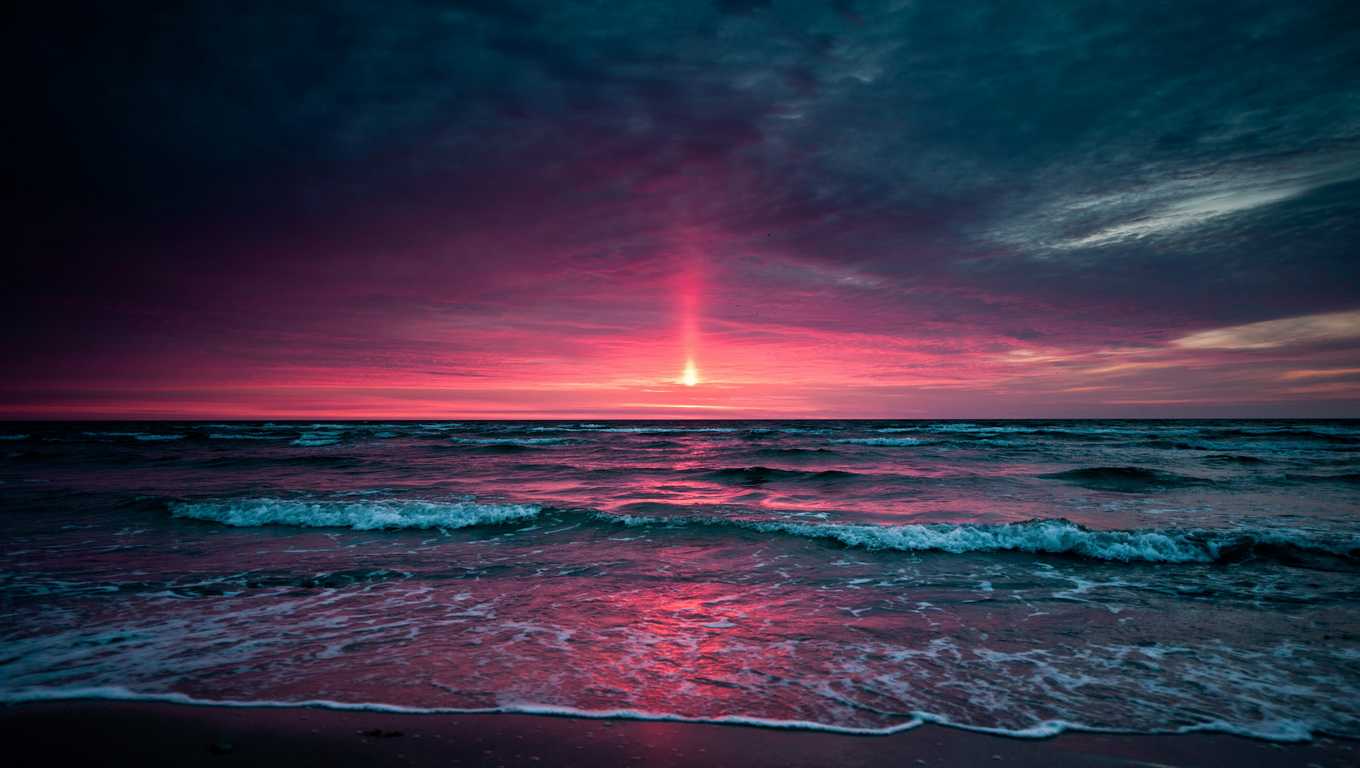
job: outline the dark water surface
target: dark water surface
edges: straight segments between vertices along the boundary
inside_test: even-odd
[[[1075,727],[1134,731],[1221,730],[1280,740],[1322,733],[1360,738],[1360,422],[1346,421],[761,422],[117,423],[0,425],[0,700],[18,701],[79,695],[283,703],[324,701],[401,708],[611,713],[883,731],[928,721],[1031,735]]]

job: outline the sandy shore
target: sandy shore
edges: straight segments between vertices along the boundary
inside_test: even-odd
[[[301,709],[248,709],[161,704],[81,701],[0,707],[0,730],[9,754],[27,755],[31,765],[250,765],[302,767],[439,765],[540,766],[824,766],[1005,765],[1044,766],[1348,766],[1360,764],[1360,742],[1322,738],[1308,744],[1279,745],[1226,735],[1128,736],[1072,733],[1044,740],[1021,740],[929,726],[893,736],[868,737],[715,725],[590,720],[522,715],[410,715]]]

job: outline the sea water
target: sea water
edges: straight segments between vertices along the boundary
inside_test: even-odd
[[[510,711],[751,723],[885,733],[928,722],[1020,735],[1046,735],[1070,728],[1135,732],[1224,731],[1286,741],[1324,734],[1360,737],[1360,423],[1352,421],[716,421],[672,422],[10,423],[0,429],[0,701],[93,697],[435,711]]]

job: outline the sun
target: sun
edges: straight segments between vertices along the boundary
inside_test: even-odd
[[[684,385],[690,387],[696,386],[699,382],[699,378],[697,368],[693,360],[691,359],[686,362],[680,381]]]

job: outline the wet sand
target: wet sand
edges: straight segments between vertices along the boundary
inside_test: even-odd
[[[930,726],[891,736],[873,737],[733,726],[516,715],[418,715],[300,709],[250,709],[133,702],[75,701],[0,707],[0,736],[20,765],[273,766],[284,768],[355,766],[705,766],[940,766],[953,765],[1090,766],[1349,766],[1360,764],[1360,741],[1320,738],[1310,743],[1282,745],[1222,734],[1147,736],[1070,733],[1048,739],[1017,739]]]

